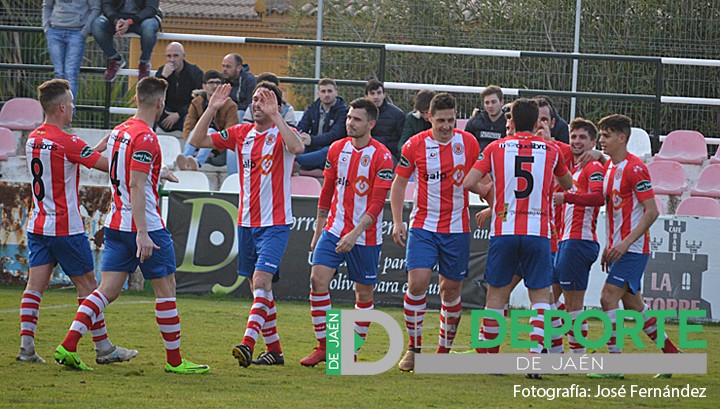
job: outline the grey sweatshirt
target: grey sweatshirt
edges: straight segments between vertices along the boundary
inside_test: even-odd
[[[46,33],[50,27],[62,29],[80,30],[85,37],[90,33],[93,21],[100,15],[101,9],[100,0],[43,0],[43,11],[42,15],[43,29]]]

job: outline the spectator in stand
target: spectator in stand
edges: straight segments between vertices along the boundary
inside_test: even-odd
[[[465,130],[475,136],[480,146],[481,151],[492,142],[506,136],[506,123],[505,112],[503,108],[504,100],[501,88],[495,85],[490,85],[485,88],[481,94],[482,105],[484,109],[476,108],[472,116],[466,125]]]
[[[176,164],[179,170],[198,170],[206,162],[212,151],[211,148],[198,148],[189,143],[191,133],[195,127],[199,119],[207,108],[210,98],[218,87],[223,84],[223,79],[221,73],[215,70],[208,70],[204,75],[202,89],[194,92],[194,97],[189,107],[183,130],[183,136],[185,143],[184,151],[176,159]],[[215,114],[210,124],[209,133],[218,132],[226,129],[238,123],[237,112],[237,106],[232,100],[228,99],[225,103]],[[197,157],[193,156],[197,153]]]
[[[372,129],[372,136],[388,148],[393,156],[396,163],[399,159],[399,154],[398,145],[402,132],[405,119],[405,113],[393,104],[387,101],[384,87],[382,83],[375,79],[367,81],[365,88],[365,97],[371,101],[378,108],[379,112],[377,120],[375,125]]]
[[[559,115],[555,109],[552,101],[549,96],[541,95],[534,98],[541,99],[545,100],[550,107],[553,119],[553,123],[551,129],[551,135],[554,140],[564,142],[565,144],[569,144],[569,127],[567,122],[562,118]]]
[[[190,104],[193,98],[193,92],[203,87],[203,71],[196,65],[190,63],[185,60],[186,55],[182,44],[178,42],[171,42],[165,49],[166,63],[157,70],[156,77],[164,79],[168,82],[168,87],[165,102],[165,107],[159,121],[155,124],[165,131],[169,132],[182,130]]]
[[[296,156],[296,161],[303,170],[323,169],[329,147],[333,142],[346,136],[346,129],[345,124],[348,108],[343,98],[339,96],[336,83],[333,79],[323,78],[318,82],[317,100],[307,107],[297,127],[306,146],[305,152]]]
[[[93,20],[100,15],[100,0],[43,0],[43,10],[42,19],[43,29],[46,35],[49,55],[54,69],[54,78],[68,80],[75,103],[77,102],[78,88],[78,77],[84,53],[86,38],[91,31]]]
[[[222,63],[222,74],[225,82],[232,85],[230,93],[231,98],[237,105],[237,110],[238,120],[242,121],[245,112],[252,101],[252,94],[258,81],[254,75],[250,72],[250,68],[248,64],[243,64],[243,59],[239,54],[234,53],[224,56]]]
[[[430,102],[435,95],[434,91],[426,89],[423,89],[418,92],[414,98],[414,110],[406,115],[400,139],[398,143],[397,150],[402,152],[402,147],[408,139],[416,134],[431,128],[431,124],[429,121],[429,112]]]
[[[112,41],[115,36],[121,37],[128,32],[140,35],[141,51],[138,68],[138,81],[150,75],[151,64],[150,60],[162,19],[162,13],[159,8],[159,0],[136,0],[132,1],[118,0],[102,0],[102,15],[94,19],[92,27],[93,36],[109,60],[103,79],[108,82],[114,81],[119,70],[126,65],[126,61],[116,49]]]

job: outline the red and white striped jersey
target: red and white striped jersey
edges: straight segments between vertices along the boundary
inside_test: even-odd
[[[495,185],[494,211],[492,215],[491,236],[508,235],[531,235],[550,238],[551,208],[551,195],[553,187],[553,175],[562,176],[568,172],[565,162],[560,157],[560,153],[554,145],[537,136],[527,133],[517,133],[500,140],[493,142],[483,151],[474,167],[484,174],[492,174]]]
[[[558,243],[562,235],[563,215],[561,206],[555,206],[552,198],[552,194],[556,192],[564,192],[557,179],[553,178],[553,189],[551,193],[551,208],[553,216],[550,220],[551,222],[551,252],[558,252]],[[560,141],[553,140],[549,142],[556,147],[560,153],[560,157],[565,161],[565,165],[570,169],[574,167],[574,157],[570,145]]]
[[[137,230],[131,209],[130,182],[130,170],[136,170],[149,175],[145,183],[144,193],[146,202],[145,209],[146,225],[148,232],[159,230],[165,227],[160,213],[159,204],[158,184],[162,162],[161,150],[157,136],[146,122],[135,118],[129,118],[128,120],[114,128],[110,136],[106,152],[110,165],[110,178],[113,195],[110,212],[106,220],[106,227],[116,230],[128,232],[136,232]]]
[[[452,137],[447,143],[440,143],[432,137],[432,128],[412,136],[403,146],[401,159],[396,168],[396,174],[409,179],[413,173],[416,181],[416,190],[413,209],[410,216],[410,227],[440,233],[461,233],[470,232],[468,191],[463,188],[463,181],[479,154],[479,144],[473,135],[455,128]]]
[[[645,200],[655,198],[648,169],[642,161],[634,155],[627,153],[626,159],[615,165],[609,159],[605,165],[604,192],[606,200],[606,206],[608,210],[607,223],[608,249],[619,243],[630,234],[633,229],[637,227],[644,213],[644,207],[639,203]],[[646,231],[640,238],[630,245],[628,252],[636,253],[649,254],[649,231]]]
[[[67,236],[86,232],[81,215],[78,194],[79,178],[79,163],[91,169],[101,156],[76,135],[67,134],[54,125],[42,124],[29,135],[25,149],[27,165],[32,177],[31,183],[33,202],[33,208],[27,224],[27,231],[34,234],[49,236]]]
[[[293,223],[290,180],[295,156],[286,149],[278,128],[274,126],[262,133],[257,132],[253,123],[235,125],[225,130],[211,134],[216,149],[228,149],[235,150],[237,154],[240,186],[238,225],[245,227],[262,227],[278,225],[285,225]]]
[[[329,150],[324,171],[324,183],[335,187],[325,230],[338,237],[342,237],[355,228],[364,214],[368,212],[368,208],[372,201],[375,189],[380,188],[387,196],[387,190],[391,187],[393,172],[393,162],[391,153],[383,144],[372,138],[368,145],[359,150],[352,145],[352,137],[347,137],[333,143]],[[357,238],[356,245],[374,246],[382,244],[382,229],[383,213],[381,209],[374,225],[369,227]],[[381,201],[386,201],[384,196]]]
[[[596,233],[597,216],[600,208],[596,206],[585,206],[568,203],[564,203],[561,212],[563,216],[563,224],[559,227],[562,234],[560,241],[571,239],[598,241]],[[603,189],[604,171],[603,165],[597,161],[593,161],[582,167],[577,166],[572,170],[573,176],[573,188],[569,191],[572,193],[584,194],[596,192],[602,193]]]

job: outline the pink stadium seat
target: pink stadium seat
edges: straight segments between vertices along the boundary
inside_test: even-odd
[[[662,144],[659,153],[653,157],[657,160],[673,160],[685,164],[702,164],[708,155],[704,136],[700,132],[687,130],[677,130],[669,133]]]
[[[710,158],[710,162],[713,164],[720,164],[720,148],[719,148],[714,155]]]
[[[308,176],[293,176],[291,179],[291,195],[310,196],[319,197],[322,187],[320,183],[316,178]]]
[[[705,168],[700,175],[695,186],[691,191],[691,196],[699,196],[715,198],[720,198],[720,164],[712,164]]]
[[[405,193],[404,201],[411,201],[411,203],[414,199],[415,192],[416,188],[416,183],[412,181],[409,181],[406,188]]]
[[[665,213],[665,209],[663,203],[658,196],[655,196],[655,201],[660,215],[664,215]]]
[[[677,216],[686,216],[709,217],[720,217],[720,204],[714,199],[706,197],[690,197],[683,200],[678,207],[675,214]]]
[[[468,119],[457,119],[456,122],[456,128],[461,130],[465,130],[466,125],[468,121]]]
[[[8,157],[12,157],[16,156],[17,142],[15,136],[12,131],[4,127],[0,127],[0,155]]]
[[[0,126],[8,128],[12,130],[25,130],[29,131],[33,130],[43,122],[43,113],[41,105],[37,100],[29,98],[13,98],[5,103],[0,111]]]
[[[684,169],[682,165],[675,161],[653,161],[647,165],[651,178],[654,191],[658,194],[675,195],[680,196],[687,188],[686,177]]]

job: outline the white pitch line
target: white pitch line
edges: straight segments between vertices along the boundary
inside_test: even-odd
[[[54,309],[59,309],[73,307],[77,310],[78,304],[66,304],[62,305],[53,305],[47,306],[41,305],[41,310]],[[118,302],[114,302],[113,305],[141,304],[153,304],[155,301],[122,301]],[[15,313],[19,314],[20,309],[6,309],[4,310],[0,310],[0,314],[5,313]]]

